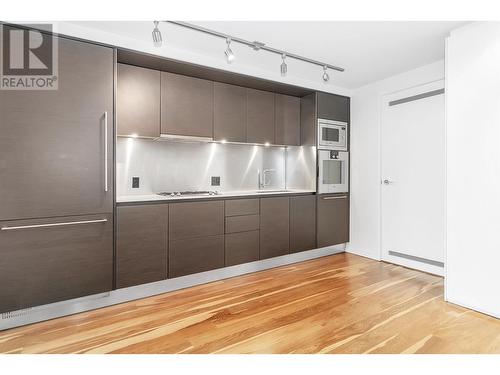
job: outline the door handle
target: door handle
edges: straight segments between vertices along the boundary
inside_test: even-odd
[[[322,197],[323,200],[327,200],[340,199],[344,199],[348,197],[346,196],[336,196],[332,197]]]
[[[104,191],[108,193],[108,114],[106,110],[104,113]]]
[[[10,227],[8,226],[0,228],[0,230],[4,231],[9,230],[18,230],[23,229],[40,228],[47,227],[64,226],[73,225],[86,224],[99,223],[103,223],[109,221],[106,219],[98,219],[96,220],[77,221],[69,222],[54,223],[44,224],[38,224],[22,226],[14,226]]]
[[[393,183],[395,182],[387,179],[384,179],[383,182],[384,185],[388,185]]]

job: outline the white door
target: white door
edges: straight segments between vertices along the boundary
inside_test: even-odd
[[[445,120],[444,81],[437,81],[386,95],[382,98],[381,125],[381,222],[382,259],[394,263],[442,275],[444,271],[445,226]]]

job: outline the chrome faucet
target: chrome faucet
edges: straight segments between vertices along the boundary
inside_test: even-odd
[[[264,169],[261,175],[260,170],[258,171],[259,183],[259,189],[262,189],[267,187],[271,184],[271,180],[270,178],[268,179],[267,177],[268,173],[275,172],[276,172],[276,169]]]

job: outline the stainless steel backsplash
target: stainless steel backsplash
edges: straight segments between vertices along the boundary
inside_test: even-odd
[[[150,194],[162,191],[207,190],[227,191],[254,190],[258,189],[258,170],[275,169],[267,175],[271,182],[267,189],[282,189],[287,188],[310,189],[315,187],[315,176],[310,174],[315,165],[315,154],[310,147],[271,147],[237,144],[166,142],[129,138],[118,138],[116,150],[117,164],[117,196]],[[218,187],[211,186],[211,176],[220,176],[222,184]],[[140,187],[132,189],[132,177],[140,177]]]

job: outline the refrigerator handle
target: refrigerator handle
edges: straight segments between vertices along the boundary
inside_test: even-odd
[[[4,231],[11,230],[29,229],[34,228],[55,227],[60,226],[77,225],[81,224],[104,223],[108,221],[107,219],[99,219],[95,220],[89,220],[81,221],[65,222],[55,223],[43,224],[39,224],[19,226],[9,226],[1,227],[0,230]]]
[[[108,113],[106,110],[104,113],[104,191],[108,193]]]

